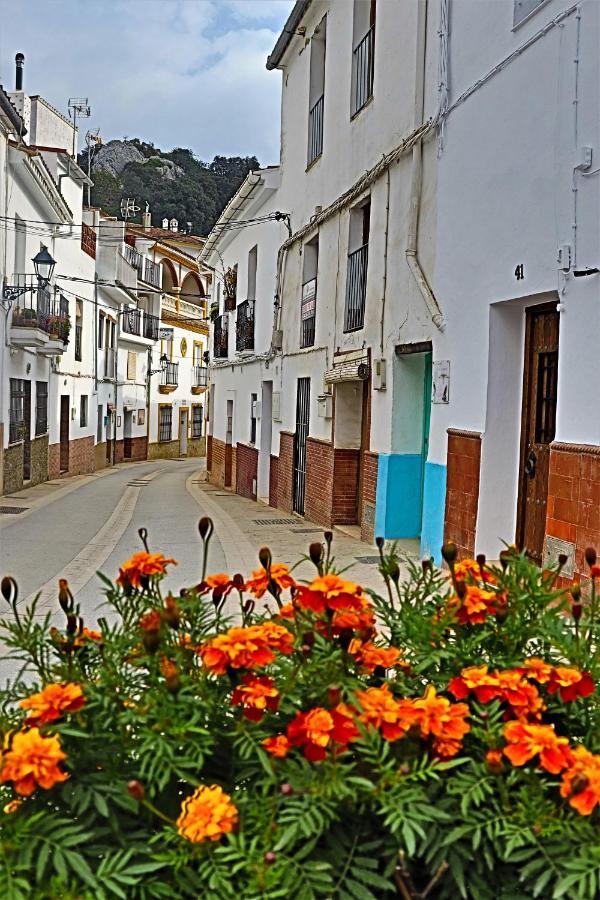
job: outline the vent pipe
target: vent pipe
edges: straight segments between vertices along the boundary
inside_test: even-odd
[[[23,90],[23,73],[24,63],[25,57],[23,53],[17,53],[15,57],[16,70],[15,81],[15,90],[18,92]]]

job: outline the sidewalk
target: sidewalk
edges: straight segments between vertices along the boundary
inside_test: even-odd
[[[324,528],[308,520],[241,497],[233,492],[206,483],[204,470],[200,470],[187,479],[186,488],[213,520],[227,563],[229,575],[239,572],[246,576],[260,567],[257,550],[265,544],[271,549],[274,561],[294,565],[308,550],[310,543],[323,540]],[[386,590],[377,568],[379,557],[377,548],[359,540],[337,528],[334,530],[333,549],[337,569],[348,568],[345,577],[379,593]],[[293,572],[299,580],[315,577],[315,567],[310,561],[299,564]],[[415,558],[416,541],[398,543]],[[211,568],[209,555],[209,573]]]

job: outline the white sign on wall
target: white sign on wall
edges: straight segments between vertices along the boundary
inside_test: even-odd
[[[439,404],[449,404],[449,398],[450,360],[434,361],[432,368],[432,403]]]
[[[159,327],[158,339],[167,341],[173,339],[174,333],[174,329],[171,327]]]

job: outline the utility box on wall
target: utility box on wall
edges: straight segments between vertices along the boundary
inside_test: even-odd
[[[374,361],[373,366],[373,389],[381,391],[386,389],[386,360],[383,358],[379,358]]]
[[[281,396],[280,392],[273,392],[272,397],[272,421],[281,421]]]
[[[319,417],[328,419],[332,418],[333,412],[333,399],[332,395],[322,395],[317,398],[317,411]]]

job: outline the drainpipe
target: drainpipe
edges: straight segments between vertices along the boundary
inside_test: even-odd
[[[429,311],[433,323],[441,332],[444,328],[444,318],[440,307],[422,269],[418,256],[418,231],[422,184],[422,142],[420,138],[414,145],[412,153],[412,166],[407,245],[405,252],[407,263]],[[424,95],[426,52],[426,33],[428,0],[418,3],[414,118],[415,129],[423,123],[424,112]]]

